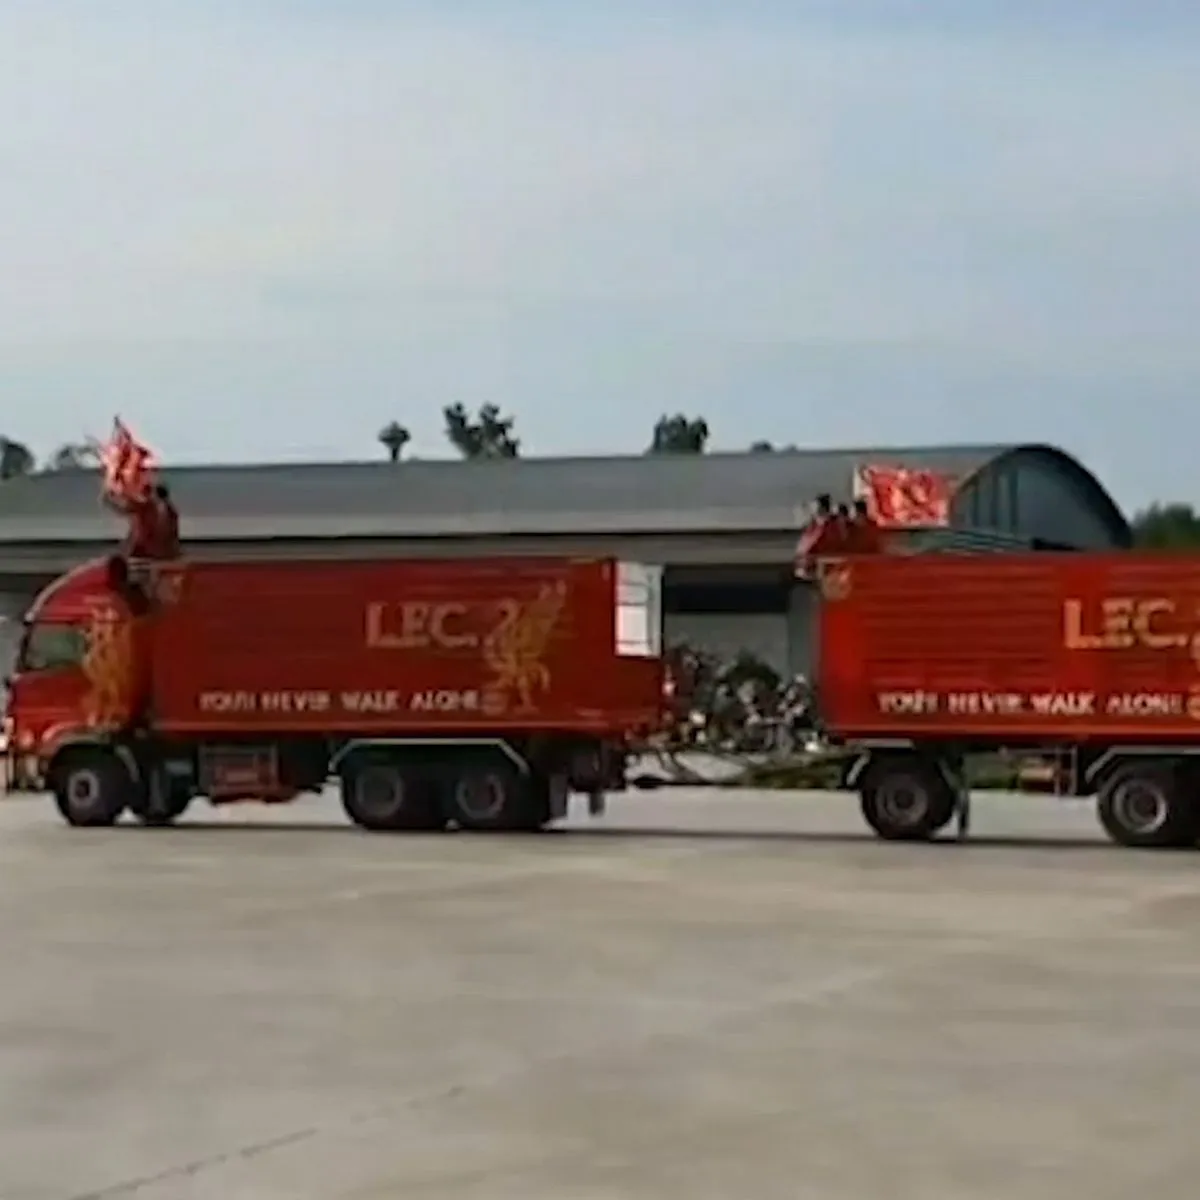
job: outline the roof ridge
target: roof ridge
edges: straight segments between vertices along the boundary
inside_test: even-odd
[[[692,454],[605,453],[600,454],[538,455],[470,461],[455,457],[438,458],[412,457],[393,463],[385,459],[311,459],[180,463],[164,462],[161,468],[166,472],[202,473],[224,471],[274,473],[311,469],[368,469],[381,473],[403,467],[430,468],[461,467],[504,469],[608,463],[722,461],[739,460],[762,461],[762,453],[747,449],[728,450],[721,449]],[[996,443],[985,442],[938,445],[836,446],[801,446],[776,448],[771,454],[787,457],[855,457],[872,455],[906,457],[930,455],[992,455],[1016,448],[1020,443]],[[96,475],[97,468],[78,468],[78,474]],[[54,477],[55,472],[39,472],[29,478]]]

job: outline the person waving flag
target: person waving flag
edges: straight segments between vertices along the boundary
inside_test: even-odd
[[[102,469],[102,496],[105,502],[127,518],[129,527],[122,549],[131,561],[177,556],[177,522],[167,529],[162,505],[154,488],[154,457],[150,449],[137,440],[126,425],[116,416],[110,439],[99,448],[99,456]],[[171,550],[165,545],[169,538]]]
[[[103,473],[102,487],[105,498],[114,501],[122,508],[145,501],[149,494],[154,470],[154,457],[151,451],[136,439],[119,417],[115,417],[111,438],[101,446],[99,455]]]

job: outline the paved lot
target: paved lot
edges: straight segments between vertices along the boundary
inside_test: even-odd
[[[1194,1197],[1200,1175],[1200,856],[1123,853],[1098,842],[1088,809],[1017,798],[981,804],[977,844],[897,848],[864,838],[851,800],[723,793],[632,796],[598,827],[528,839],[375,837],[340,828],[335,807],[320,801],[264,819],[260,809],[173,831],[66,831],[41,801],[0,804],[0,914],[7,965],[0,988],[0,1200],[193,1200],[610,1200],[731,1200],[891,1200]]]

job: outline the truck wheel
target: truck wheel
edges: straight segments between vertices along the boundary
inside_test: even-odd
[[[397,764],[388,762],[366,762],[352,767],[342,774],[341,794],[344,811],[353,823],[365,829],[376,831],[390,831],[431,829],[437,826],[434,807],[430,802],[429,790]]]
[[[69,825],[77,827],[99,827],[112,826],[122,813],[133,789],[128,769],[120,759],[106,749],[72,751],[52,770],[52,787],[57,807],[62,817]]]
[[[456,775],[449,788],[447,817],[464,830],[482,832],[511,831],[535,831],[550,820],[549,788],[539,783],[539,777],[526,777],[507,763],[487,762],[467,767]]]
[[[1171,765],[1145,764],[1118,770],[1099,788],[1097,812],[1101,825],[1111,840],[1120,845],[1136,848],[1178,848],[1190,846],[1195,842],[1200,824],[1192,798]]]
[[[954,812],[954,794],[935,766],[915,761],[882,762],[869,768],[860,793],[862,814],[867,823],[881,839],[896,841],[929,841],[952,819]]]

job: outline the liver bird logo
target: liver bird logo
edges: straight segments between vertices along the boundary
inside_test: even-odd
[[[485,706],[494,713],[510,711],[520,714],[536,712],[539,694],[549,689],[553,679],[544,659],[565,606],[567,589],[564,581],[542,586],[534,599],[523,603],[514,600],[501,602],[501,617],[495,628],[485,637],[482,649],[483,659],[493,677],[485,692]]]
[[[102,603],[95,606],[87,633],[87,649],[81,665],[89,686],[85,699],[85,717],[90,728],[111,729],[121,726],[128,719],[133,682],[132,625],[112,604]]]

